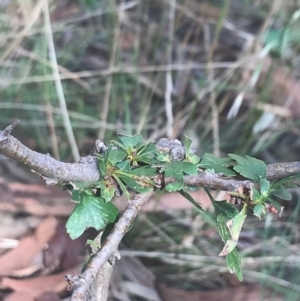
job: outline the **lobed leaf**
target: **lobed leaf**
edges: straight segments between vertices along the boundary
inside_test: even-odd
[[[108,154],[108,159],[111,163],[113,165],[120,162],[124,160],[127,154],[126,153],[124,150],[115,149],[111,149]]]
[[[125,147],[129,147],[133,148],[141,145],[144,141],[142,135],[138,134],[133,136],[129,136],[121,134],[118,134],[118,136],[121,141],[124,145]]]
[[[229,253],[226,257],[227,264],[229,269],[232,273],[235,273],[239,281],[243,281],[243,277],[241,267],[241,259],[236,249],[233,250],[233,251]]]
[[[234,250],[237,244],[242,227],[247,216],[243,211],[238,214],[232,219],[226,222],[226,226],[228,227],[230,234],[231,238],[227,240],[223,249],[219,255],[224,256],[228,254]]]
[[[198,209],[202,211],[206,211],[202,208],[201,204],[198,203],[190,194],[185,191],[181,189],[180,191],[179,189],[179,193],[189,201]]]
[[[85,230],[91,227],[95,228],[96,230],[100,230],[104,228],[108,223],[113,223],[118,215],[118,210],[111,202],[107,202],[102,198],[97,197],[84,193],[79,193],[78,195],[78,191],[72,193],[72,198],[80,201],[75,207],[67,222],[66,227],[67,231],[72,239],[75,239],[82,235]]]
[[[161,166],[164,171],[165,175],[165,177],[169,177],[174,178],[174,182],[172,183],[168,183],[165,187],[167,191],[171,192],[181,190],[183,187],[183,173],[188,174],[197,174],[198,168],[197,170],[197,166],[189,162],[179,161],[173,161],[168,163]]]
[[[130,177],[120,175],[119,178],[130,188],[136,192],[140,193],[144,193],[150,191],[152,187],[141,182],[139,184],[138,181]]]
[[[265,214],[265,208],[263,204],[259,203],[260,204],[256,204],[253,209],[253,214],[259,218],[260,220],[261,216],[261,215]]]
[[[236,171],[244,177],[258,183],[260,182],[260,179],[266,178],[266,163],[261,160],[248,156],[243,157],[238,155],[233,154],[229,154],[230,157],[239,163],[239,164],[234,167],[235,172]]]
[[[133,174],[137,176],[143,176],[151,178],[151,177],[155,177],[158,173],[156,167],[148,166],[142,166],[144,167],[139,167],[132,170],[132,174]]]
[[[204,188],[212,202],[215,209],[216,221],[217,228],[220,235],[223,241],[226,242],[232,238],[230,231],[226,223],[237,215],[239,214],[238,210],[229,204],[225,201],[217,201],[213,198],[208,189]],[[227,253],[226,258],[228,267],[230,271],[236,274],[237,277],[241,282],[243,278],[241,268],[241,260],[235,246],[231,249],[231,252]]]
[[[272,194],[273,194],[280,198],[284,200],[288,200],[287,201],[291,200],[292,196],[290,192],[287,190],[283,184],[282,184],[277,187],[275,188],[277,189],[272,190]]]
[[[263,178],[264,179],[260,179],[260,190],[261,194],[263,197],[267,197],[269,194],[270,187],[270,183],[267,179]]]
[[[235,176],[236,174],[234,171],[226,167],[227,166],[232,162],[232,158],[219,158],[212,154],[206,153],[205,153],[202,158],[203,159],[199,162],[197,166],[201,168],[206,169],[214,170],[215,173],[221,173],[226,176]]]

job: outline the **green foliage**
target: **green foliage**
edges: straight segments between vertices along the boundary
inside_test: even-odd
[[[227,224],[229,222],[233,220],[240,214],[236,208],[229,204],[225,201],[217,201],[213,198],[208,189],[205,189],[214,207],[216,219],[216,225],[219,233],[222,239],[226,243],[232,241],[233,237]],[[241,268],[241,260],[236,249],[236,244],[232,244],[227,251],[228,252],[224,251],[225,247],[219,256],[226,256],[227,263],[230,270],[235,273],[241,282],[243,278]],[[234,236],[238,237],[241,230],[241,226],[243,222],[242,218],[237,224],[239,226],[234,231]]]
[[[227,166],[232,162],[232,158],[219,158],[213,155],[214,154],[205,153],[203,156],[201,161],[197,166],[204,169],[208,169],[216,173],[221,173],[225,176],[235,176],[236,174],[233,170],[228,168]]]
[[[287,189],[296,185],[292,181],[295,176],[278,181],[271,182],[266,179],[266,165],[263,161],[247,156],[243,157],[232,153],[226,158],[218,158],[211,154],[204,154],[201,159],[190,150],[192,140],[186,136],[183,145],[179,141],[164,139],[160,144],[150,143],[145,143],[141,135],[129,136],[119,135],[119,139],[111,142],[106,152],[97,155],[100,176],[99,180],[93,183],[71,183],[72,199],[78,203],[71,215],[66,225],[68,233],[74,239],[80,236],[87,228],[92,227],[98,230],[104,229],[101,244],[106,239],[118,217],[118,209],[110,202],[114,196],[124,195],[129,200],[131,196],[130,191],[137,193],[144,193],[154,189],[165,189],[170,192],[177,191],[195,206],[199,210],[203,210],[201,204],[197,203],[187,191],[188,187],[184,187],[184,175],[197,175],[199,168],[209,172],[218,173],[222,177],[230,177],[241,176],[253,182],[256,186],[239,192],[231,192],[232,197],[239,200],[243,210],[239,212],[235,206],[225,201],[215,201],[210,192],[206,189],[214,207],[216,220],[216,227],[225,245],[219,255],[226,256],[227,263],[230,270],[236,274],[239,280],[242,280],[241,261],[236,246],[249,209],[259,218],[268,212],[275,213],[281,213],[282,209],[281,205],[276,202],[274,198],[276,196],[288,201],[292,197]],[[172,160],[172,150],[179,151],[184,151],[184,157]],[[166,179],[168,180],[164,187]]]
[[[229,154],[229,156],[233,159],[238,162],[238,164],[234,166],[234,170],[244,177],[255,182],[259,183],[261,178],[262,179],[266,178],[266,164],[262,161],[252,157],[247,156],[243,157],[238,155],[233,154]]]
[[[166,190],[170,192],[174,191],[178,191],[182,189],[183,187],[183,178],[184,174],[194,175],[198,172],[197,166],[192,163],[188,162],[179,161],[172,161],[161,165],[161,170],[164,171],[165,178],[166,177],[174,178],[174,182],[166,185]]]
[[[73,200],[78,202],[67,222],[66,227],[67,231],[72,239],[77,239],[88,227],[93,227],[97,230],[101,230],[109,223],[113,223],[118,215],[118,210],[112,203],[108,203],[102,198],[98,197],[82,192],[75,190],[72,194]]]

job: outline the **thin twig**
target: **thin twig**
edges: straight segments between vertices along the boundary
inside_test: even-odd
[[[111,233],[108,237],[106,241],[97,255],[92,259],[88,269],[82,274],[78,281],[74,283],[74,290],[70,301],[81,301],[86,300],[86,296],[90,286],[93,281],[101,268],[114,254],[116,252],[121,241],[124,236],[130,228],[132,224],[138,213],[142,208],[151,196],[153,193],[153,189],[152,191],[142,194],[136,194],[134,198],[129,202],[123,214],[119,220],[115,225]]]

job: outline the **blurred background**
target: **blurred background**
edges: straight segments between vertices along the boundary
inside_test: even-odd
[[[217,0],[211,1],[189,0],[140,0],[132,1],[98,0],[0,0],[0,124],[2,129],[18,118],[21,122],[12,134],[30,148],[66,162],[76,162],[81,155],[89,154],[97,137],[109,142],[117,133],[130,134],[141,133],[146,140],[153,141],[161,137],[183,138],[184,133],[193,139],[193,147],[200,156],[207,152],[220,156],[230,153],[254,156],[269,163],[299,160],[300,124],[300,0]],[[152,199],[127,235],[121,248],[122,259],[116,266],[111,287],[111,300],[213,300],[255,301],[260,300],[300,300],[299,193],[293,190],[293,201],[283,203],[285,210],[281,218],[269,215],[263,220],[249,217],[244,226],[238,247],[243,258],[244,282],[240,283],[227,269],[225,259],[218,256],[223,244],[216,230],[210,202],[200,189],[193,195],[208,211],[201,214],[175,194],[158,194]],[[84,259],[84,244],[89,234],[75,241],[70,241],[64,230],[65,222],[73,207],[69,195],[54,187],[46,187],[36,176],[12,161],[0,156],[0,298],[6,300],[69,300],[63,277],[70,270],[80,270]],[[219,199],[224,198],[224,193],[215,193]],[[118,206],[124,206],[122,199]]]

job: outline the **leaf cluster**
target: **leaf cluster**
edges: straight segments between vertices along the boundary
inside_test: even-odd
[[[252,210],[254,215],[260,218],[268,212],[275,214],[282,212],[283,207],[275,201],[275,196],[288,201],[292,197],[287,189],[297,187],[293,180],[297,175],[278,181],[270,182],[266,177],[266,164],[262,161],[249,156],[243,157],[232,153],[226,158],[219,158],[211,154],[206,153],[200,158],[190,149],[192,141],[189,137],[185,137],[183,145],[180,141],[165,138],[155,143],[145,143],[141,135],[130,136],[118,135],[118,140],[111,141],[105,152],[96,155],[100,174],[99,180],[93,183],[71,183],[68,187],[71,192],[73,201],[77,203],[66,225],[68,232],[73,239],[78,238],[88,227],[93,227],[97,230],[105,229],[105,238],[110,233],[112,226],[118,219],[118,210],[111,201],[113,197],[123,195],[129,200],[132,192],[137,193],[144,193],[154,189],[164,189],[169,192],[178,191],[198,209],[203,210],[200,204],[195,201],[187,191],[188,187],[184,187],[184,175],[197,175],[200,168],[210,173],[216,173],[223,178],[240,178],[250,180],[253,185],[250,189],[242,189],[236,192],[230,192],[233,202],[219,201],[214,200],[208,189],[205,188],[213,204],[215,211],[217,229],[225,245],[219,256],[226,256],[229,269],[237,275],[238,279],[242,280],[241,262],[236,246],[248,212]],[[242,209],[238,210],[236,205],[240,205]],[[166,179],[170,179],[165,184]]]

